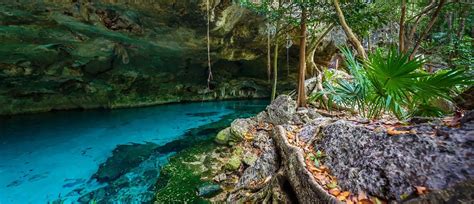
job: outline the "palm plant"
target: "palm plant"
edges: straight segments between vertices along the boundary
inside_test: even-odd
[[[412,102],[413,96],[419,91],[420,87],[417,82],[419,78],[426,75],[421,72],[420,71],[424,63],[424,61],[418,58],[409,61],[409,54],[399,54],[395,49],[391,49],[385,58],[380,49],[374,52],[365,63],[365,73],[371,85],[371,94],[367,101],[369,106],[369,116],[373,117],[377,117],[386,110],[390,111],[399,118],[405,117],[406,113],[403,107],[409,106]]]
[[[358,62],[349,49],[341,48],[342,52],[345,57],[348,71],[353,77],[351,81],[343,80],[336,80],[335,84],[327,80],[324,84],[325,91],[317,94],[313,99],[318,99],[319,95],[326,95],[331,102],[343,106],[354,109],[358,109],[360,114],[365,117],[376,118],[380,116],[385,112],[390,112],[398,118],[404,118],[415,115],[421,115],[438,116],[444,113],[440,108],[435,106],[433,102],[440,99],[449,101],[453,100],[452,96],[459,91],[461,87],[472,86],[473,84],[472,75],[461,69],[443,70],[431,74],[426,72],[422,69],[424,62],[422,59],[417,58],[410,60],[409,55],[400,53],[395,49],[390,49],[385,56],[380,49],[372,53],[364,63]]]
[[[311,96],[310,95],[310,100],[317,101],[324,104],[329,109],[336,105],[340,107],[345,107],[353,110],[360,109],[365,109],[365,102],[367,95],[367,89],[368,81],[365,76],[363,68],[361,64],[357,61],[355,57],[352,53],[348,48],[340,48],[345,57],[345,62],[348,66],[348,71],[353,78],[352,80],[338,79],[333,79],[331,72],[325,71],[324,74],[323,90],[318,92]],[[326,101],[323,100],[323,96],[326,96],[328,100]],[[361,114],[365,117],[365,111],[362,111]]]

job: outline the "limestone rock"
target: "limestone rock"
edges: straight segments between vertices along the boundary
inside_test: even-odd
[[[255,154],[250,152],[246,152],[245,154],[244,152],[243,158],[242,160],[244,164],[251,166],[255,164],[255,163],[258,158]]]
[[[474,178],[474,172],[472,168],[474,161],[471,155],[474,147],[474,130],[472,125],[457,129],[444,128],[443,130],[449,137],[433,136],[421,132],[433,132],[432,126],[420,125],[416,128],[417,134],[406,134],[389,136],[382,132],[375,132],[364,127],[353,124],[349,122],[339,121],[324,128],[322,141],[316,147],[323,149],[327,156],[324,162],[338,179],[340,186],[356,193],[360,188],[373,195],[398,200],[405,196],[412,194],[415,186],[425,186],[431,189],[444,189],[464,180]]]
[[[226,128],[220,131],[215,138],[215,142],[222,145],[227,144],[230,138],[230,127],[229,127],[227,128]]]
[[[253,120],[248,118],[246,119],[237,119],[235,120],[231,123],[230,132],[231,133],[230,140],[235,142],[236,141],[240,141],[245,137],[256,124],[257,123]]]
[[[230,171],[234,171],[238,169],[239,169],[240,166],[242,162],[241,163],[241,159],[240,156],[236,155],[233,155],[233,156],[229,158],[229,159],[225,165],[225,169]]]
[[[292,100],[290,96],[284,95],[280,95],[268,106],[266,110],[268,115],[268,122],[272,123],[276,125],[284,124],[291,120],[293,116],[293,115],[296,111],[296,101]]]
[[[474,87],[472,87],[465,91],[457,97],[455,99],[458,106],[468,110],[470,110],[474,109]]]
[[[301,141],[305,142],[305,143],[316,137],[318,132],[317,132],[320,127],[320,125],[323,125],[327,120],[328,122],[329,118],[318,118],[313,121],[304,125],[298,133],[297,135]]]

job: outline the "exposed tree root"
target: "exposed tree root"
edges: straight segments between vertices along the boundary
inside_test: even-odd
[[[312,174],[307,170],[303,154],[303,150],[290,144],[287,139],[286,135],[286,131],[282,126],[278,126],[273,129],[272,138],[275,143],[281,161],[279,170],[271,177],[260,183],[253,186],[248,186],[236,189],[230,193],[238,195],[239,199],[233,201],[240,203],[250,202],[255,203],[340,203],[336,199],[327,193],[316,181]],[[325,123],[320,125],[323,127]]]

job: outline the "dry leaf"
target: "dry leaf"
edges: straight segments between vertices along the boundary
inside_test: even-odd
[[[349,191],[345,191],[340,194],[344,196],[344,197],[348,197],[351,193]]]
[[[321,172],[319,169],[311,165],[308,165],[308,169],[312,172]]]
[[[428,189],[426,187],[420,186],[415,186],[416,190],[418,195],[422,195],[427,193]]]
[[[350,194],[351,193],[347,191],[343,191],[345,192],[340,193],[337,197],[338,200],[343,201],[347,199],[347,198]]]
[[[313,176],[318,180],[322,180],[325,179],[325,176],[321,174],[318,173]]]
[[[359,204],[373,204],[373,202],[371,200],[367,199],[364,199],[360,200],[356,203]]]
[[[387,134],[392,135],[407,134],[411,132],[409,131],[405,131],[395,130],[395,128],[393,127],[388,127],[387,130]]]
[[[334,189],[330,189],[329,192],[330,194],[334,196],[338,196],[340,194],[340,190],[336,188],[332,188]]]
[[[360,201],[365,199],[369,199],[368,198],[365,192],[364,191],[360,191],[359,190],[357,199]]]

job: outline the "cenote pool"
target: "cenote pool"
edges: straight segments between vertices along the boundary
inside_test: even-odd
[[[231,101],[173,104],[142,108],[108,110],[65,111],[0,118],[0,204],[12,204],[60,202],[69,203],[100,201],[120,201],[124,203],[136,203],[154,200],[156,190],[168,185],[157,179],[162,168],[179,153],[204,144],[211,144],[213,136],[221,129],[230,124],[233,119],[240,117],[250,117],[263,110],[268,101],[260,100],[249,100],[245,101]]]

